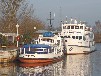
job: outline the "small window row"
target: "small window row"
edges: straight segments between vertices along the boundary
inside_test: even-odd
[[[77,39],[81,40],[81,39],[85,40],[85,38],[81,36],[71,36],[73,37],[67,36],[61,36],[61,38],[68,38]]]
[[[63,29],[83,29],[83,26],[63,26]]]
[[[80,39],[78,40],[82,39],[82,36],[72,36],[73,39]]]
[[[61,36],[61,38],[70,38],[70,36]]]

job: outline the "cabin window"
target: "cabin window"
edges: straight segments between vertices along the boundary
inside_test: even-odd
[[[30,49],[32,52],[39,51],[43,51],[43,49],[31,48]],[[26,48],[28,49],[30,48]]]
[[[67,29],[70,29],[70,26],[68,26]]]
[[[64,41],[67,42],[67,40]]]
[[[44,49],[44,52],[47,52],[48,50],[49,49]]]
[[[61,38],[64,38],[62,35]]]
[[[80,26],[80,29],[83,29],[83,26]]]
[[[60,44],[60,40],[57,40],[57,44],[59,45]]]
[[[40,43],[40,38],[39,41]]]
[[[50,53],[54,52],[54,47],[50,49],[49,47],[48,51]]]
[[[64,36],[64,38],[69,38],[66,36]]]
[[[68,33],[72,33],[74,32],[70,32]]]
[[[76,39],[78,39],[78,36],[76,36]]]
[[[74,29],[74,26],[71,26],[71,29]]]
[[[72,36],[73,39],[75,39],[75,36]]]
[[[63,29],[66,29],[66,26],[63,26]]]
[[[70,38],[70,36],[67,37]]]
[[[79,36],[79,40],[82,39],[82,36]]]
[[[75,26],[75,29],[79,29],[79,26]]]
[[[83,39],[85,42],[86,39],[83,35]]]
[[[54,43],[54,40],[51,41]]]

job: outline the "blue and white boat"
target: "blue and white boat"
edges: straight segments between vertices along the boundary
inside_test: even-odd
[[[55,35],[51,35],[51,32],[49,36],[49,33],[47,37],[44,33],[44,35],[40,35],[37,41],[37,44],[32,44],[24,45],[21,49],[20,47],[20,52],[19,59],[21,62],[28,63],[33,63],[46,62],[50,62],[54,61],[61,60],[61,59],[63,55],[63,50],[61,37]]]

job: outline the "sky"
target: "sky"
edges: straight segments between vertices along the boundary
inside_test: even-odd
[[[52,21],[53,26],[58,27],[56,26],[60,26],[60,21],[62,20],[63,22],[66,18],[67,15],[67,19],[70,20],[71,16],[73,18],[75,18],[79,21],[85,21],[89,24],[87,25],[93,26],[95,25],[95,21],[96,21],[100,20],[101,22],[101,0],[29,0],[29,3],[34,5],[33,6],[33,7],[35,11],[34,13],[38,19],[39,18],[41,21],[45,22],[46,26],[47,25],[49,24],[49,20],[46,20],[49,18],[49,14],[51,11],[52,17],[53,18],[55,19],[53,20]],[[55,12],[55,17],[54,15]]]

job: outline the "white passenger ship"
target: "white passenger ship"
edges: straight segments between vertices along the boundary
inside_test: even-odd
[[[65,24],[64,22],[62,25],[61,37],[65,38],[64,39],[64,43],[65,49],[64,53],[67,54],[78,54],[85,53],[89,53],[95,50],[94,33],[93,35],[92,28],[88,27],[84,22],[80,22],[78,23],[76,19],[71,19],[70,23],[67,23],[67,20]]]

